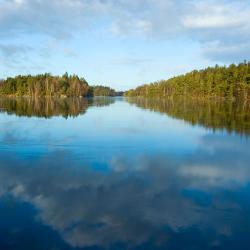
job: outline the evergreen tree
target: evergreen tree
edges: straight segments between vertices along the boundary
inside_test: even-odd
[[[189,73],[172,78],[168,80],[164,80],[153,83],[140,86],[135,89],[130,90],[124,95],[129,96],[163,97],[188,96],[200,98],[215,97],[219,97],[231,99],[233,98],[238,99],[250,99],[250,62],[245,62],[237,65],[232,64],[228,67],[223,66],[221,67],[217,65],[200,71],[195,70]]]

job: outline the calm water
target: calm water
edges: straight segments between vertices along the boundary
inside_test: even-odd
[[[36,249],[52,250],[71,249],[228,249],[250,249],[250,105],[246,103],[214,102],[196,102],[188,100],[158,100],[110,98],[82,99],[40,99],[36,100],[20,99],[0,99],[0,250],[19,249],[23,250]]]

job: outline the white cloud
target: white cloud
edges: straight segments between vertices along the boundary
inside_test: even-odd
[[[221,60],[230,62],[230,60],[242,61],[244,59],[249,59],[250,57],[250,44],[248,41],[244,42],[235,43],[216,41],[212,42],[204,43],[203,48],[203,54],[205,57],[210,58],[215,61],[219,61]]]
[[[208,29],[217,29],[229,27],[238,27],[247,23],[248,23],[249,9],[242,8],[244,7],[240,4],[226,3],[227,2],[222,3],[218,3],[214,1],[200,1],[192,3],[193,11],[194,12],[188,13],[184,16],[183,21],[184,26],[188,28]]]
[[[23,62],[24,61],[28,62],[28,58],[27,58],[30,52],[33,51],[33,48],[24,44],[20,44],[16,45],[17,44],[1,44],[0,42],[0,58],[2,62],[2,64],[6,65],[8,67],[13,67],[11,68],[18,66],[18,64]]]
[[[230,61],[243,59],[242,54],[249,56],[250,20],[250,4],[249,0],[245,1],[227,0],[220,1],[210,0],[188,1],[180,0],[139,0],[135,1],[131,0],[95,0],[91,1],[85,0],[7,0],[0,0],[0,37],[5,38],[16,37],[19,35],[40,34],[53,37],[57,39],[63,39],[71,37],[79,32],[84,32],[87,26],[94,30],[97,25],[101,23],[105,26],[103,30],[111,32],[114,35],[123,37],[130,36],[159,39],[166,39],[180,37],[187,37],[202,44],[205,57],[213,60]],[[220,59],[214,55],[215,50],[210,47],[211,42],[216,44],[216,50],[220,50]],[[236,53],[227,53],[231,48],[238,46],[241,48],[238,57]]]

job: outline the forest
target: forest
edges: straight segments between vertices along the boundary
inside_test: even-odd
[[[103,86],[91,86],[89,89],[89,96],[120,96],[124,94],[121,92],[117,92],[113,89],[109,87]]]
[[[120,93],[114,92],[116,91],[108,87],[100,86],[90,86],[84,78],[80,78],[76,75],[69,75],[66,73],[62,76],[53,76],[50,74],[47,73],[34,76],[30,75],[24,76],[20,75],[15,77],[10,77],[5,80],[0,80],[0,95],[5,96],[27,96],[42,97],[46,96],[51,97],[80,97],[103,96],[111,96],[120,95]]]
[[[209,67],[203,70],[195,70],[189,73],[171,78],[168,80],[163,80],[148,84],[143,85],[128,91],[124,94],[127,96],[162,97],[187,96],[199,98],[215,97],[231,99],[250,99],[250,62],[245,62],[237,65],[233,64],[227,67],[225,66],[221,66]]]
[[[167,80],[158,81],[150,84],[146,84],[130,90],[125,93],[126,96],[162,97],[169,97],[186,96],[198,98],[206,98],[214,97],[230,99],[250,99],[250,63],[246,61],[237,65],[233,64],[227,67],[218,65],[201,70],[195,70],[189,73],[174,77]],[[113,88],[98,85],[96,86],[90,86],[84,78],[80,78],[76,75],[69,75],[66,73],[62,76],[53,76],[50,74],[47,73],[34,76],[30,75],[24,76],[20,75],[15,77],[10,77],[5,80],[0,80],[0,95],[5,96],[27,96],[42,97],[46,96],[51,97],[82,97],[105,96],[115,96],[123,95],[123,92],[116,92]]]

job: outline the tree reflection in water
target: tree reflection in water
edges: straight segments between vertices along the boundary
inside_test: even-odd
[[[167,114],[169,116],[177,119],[181,119],[193,125],[198,125],[215,130],[224,130],[224,129],[228,132],[233,132],[244,135],[250,135],[250,101],[241,101],[243,102],[216,100],[202,99],[180,98],[163,99],[145,98],[125,98],[129,103],[141,108],[149,110]]]
[[[88,107],[93,106],[106,106],[111,104],[115,102],[114,98],[105,97],[85,98],[40,98],[21,97],[17,98],[0,98],[0,108],[1,112],[6,112],[9,114],[14,114],[18,116],[22,116],[31,117],[35,116],[36,117],[50,118],[56,116],[61,116],[66,118],[71,117],[76,117],[81,114],[84,114],[88,108]]]

